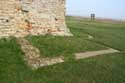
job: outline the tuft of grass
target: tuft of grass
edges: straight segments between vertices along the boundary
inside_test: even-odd
[[[108,48],[105,46],[101,45],[97,43],[94,43],[85,39],[85,37],[81,38],[83,37],[61,37],[53,36],[55,37],[51,36],[32,36],[34,37],[30,37],[26,38],[36,47],[39,48],[40,51],[42,56],[48,57],[59,56],[65,56],[71,54],[71,55],[77,52],[82,52],[94,50],[98,50]]]

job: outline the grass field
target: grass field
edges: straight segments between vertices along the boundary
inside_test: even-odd
[[[78,19],[74,17],[67,17],[67,24],[71,31],[74,35],[73,37],[63,37],[43,36],[39,36],[27,37],[28,40],[36,47],[40,49],[42,55],[46,57],[51,57],[58,56],[62,55],[69,58],[73,56],[75,52],[81,52],[97,50],[105,49],[109,47],[122,51],[120,53],[108,54],[109,55],[98,56],[91,58],[86,59],[77,61],[71,60],[73,61],[68,61],[64,63],[46,67],[38,69],[39,70],[33,70],[29,69],[23,59],[23,54],[21,50],[19,45],[17,43],[15,38],[4,39],[0,39],[0,83],[125,83],[125,42],[125,25],[124,23],[102,22],[97,21],[93,22],[86,20],[82,19]],[[89,38],[89,36],[93,36],[93,38]]]

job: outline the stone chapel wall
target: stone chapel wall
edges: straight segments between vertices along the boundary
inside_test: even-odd
[[[21,37],[29,35],[29,34],[34,35],[43,35],[47,34],[58,35],[64,36],[65,35],[70,36],[71,34],[69,30],[66,26],[65,21],[65,0],[0,0],[0,36],[12,36]]]

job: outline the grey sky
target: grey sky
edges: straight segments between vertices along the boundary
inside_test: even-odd
[[[70,15],[84,16],[88,16],[92,13],[95,13],[97,17],[108,18],[118,19],[122,19],[125,20],[125,0],[67,0],[67,6],[66,4],[67,10],[67,14]]]

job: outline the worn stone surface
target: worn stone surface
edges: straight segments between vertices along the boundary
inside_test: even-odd
[[[18,38],[17,41],[20,45],[22,50],[23,51],[25,55],[24,54],[24,59],[31,68],[36,69],[40,67],[42,67],[55,64],[64,62],[64,57],[60,56],[62,57],[47,58],[41,56],[43,55],[40,55],[40,52],[36,47],[32,46],[32,44],[27,40],[23,38]]]
[[[92,57],[105,54],[114,53],[120,52],[118,50],[111,48],[103,50],[93,51],[81,53],[77,53],[76,52],[75,57],[77,60],[86,58],[91,57]]]
[[[22,37],[30,34],[33,35],[39,35],[39,34],[43,35],[47,34],[58,35],[65,36],[63,35],[70,36],[72,35],[69,30],[66,26],[65,21],[65,0],[0,0],[0,36],[11,36]]]

